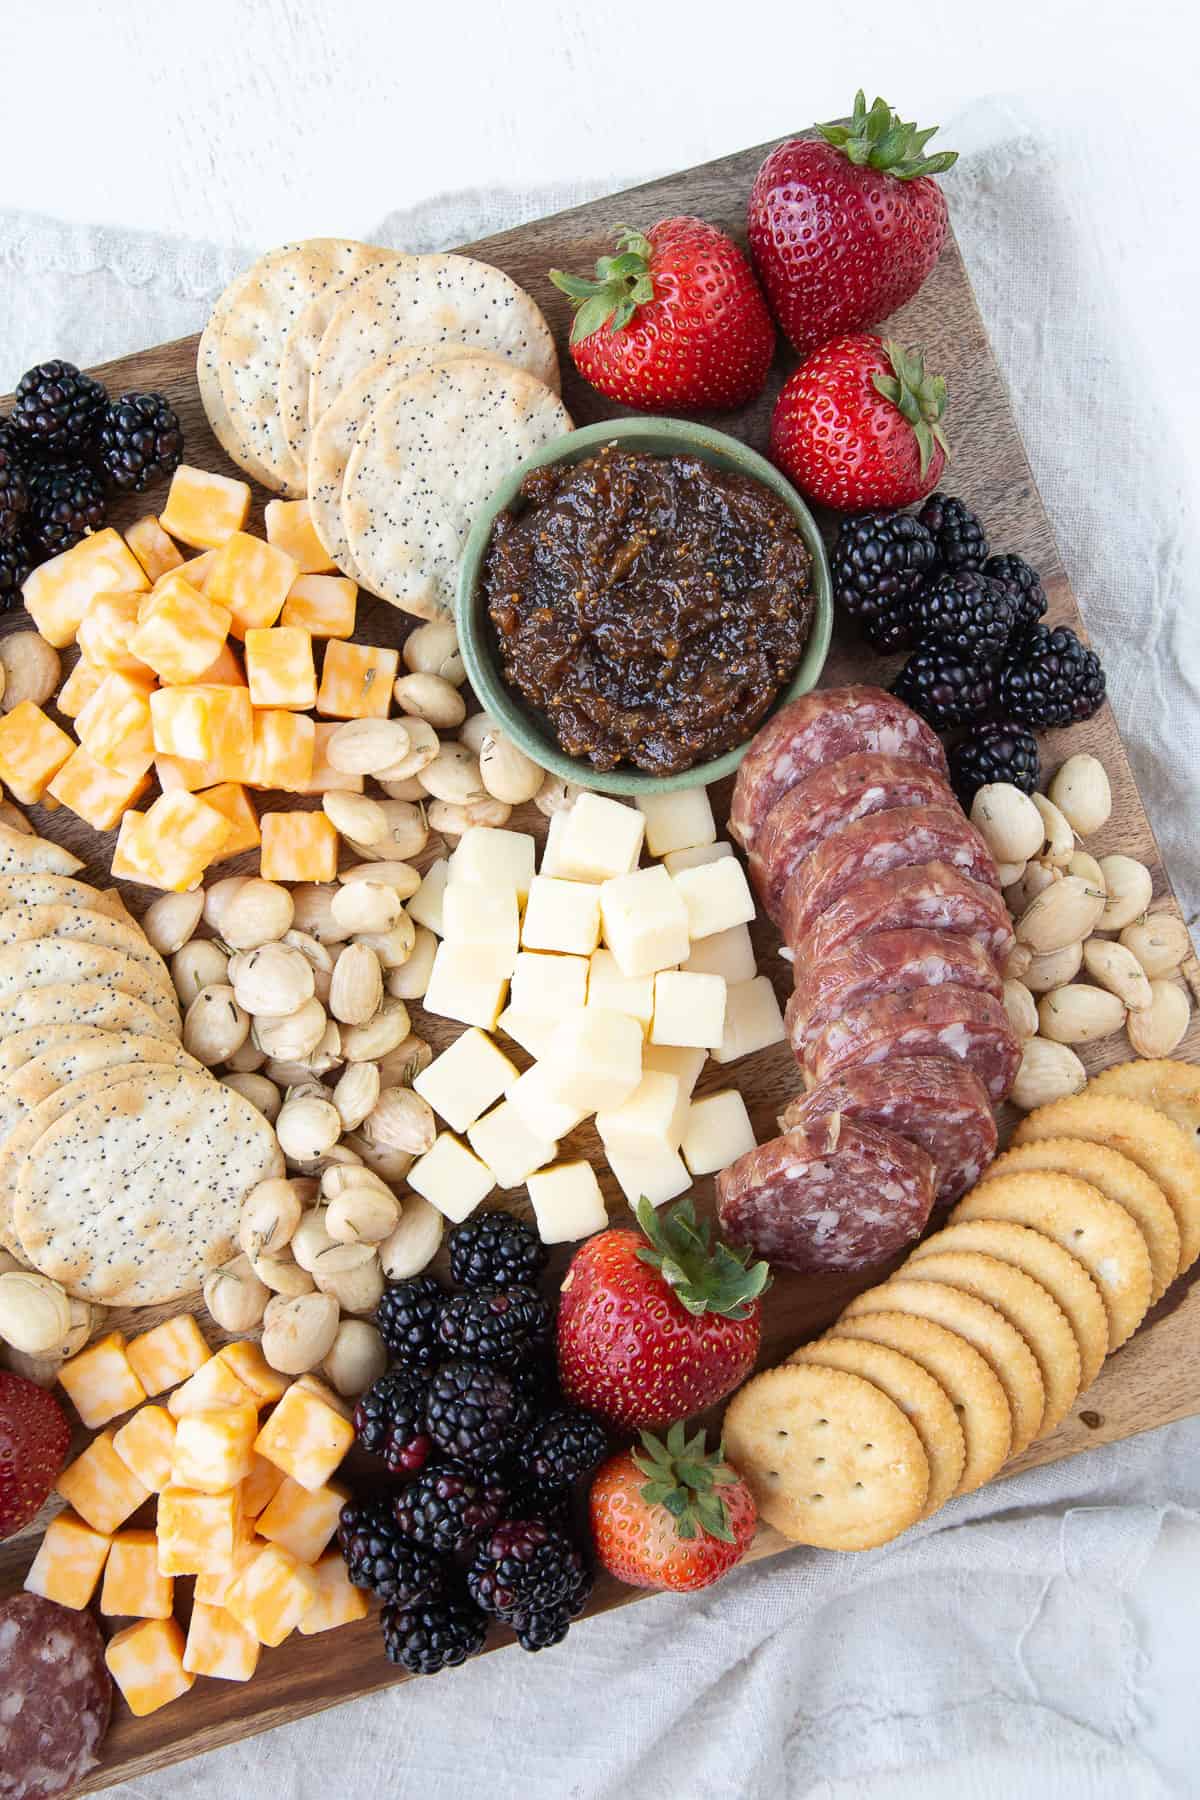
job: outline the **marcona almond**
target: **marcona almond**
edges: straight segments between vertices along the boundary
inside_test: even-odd
[[[404,713],[421,718],[439,730],[450,730],[462,725],[466,715],[465,701],[455,686],[437,674],[414,671],[396,679],[394,686],[394,697]]]
[[[246,1197],[240,1214],[237,1236],[240,1247],[246,1255],[253,1257],[264,1254],[277,1254],[289,1243],[302,1216],[302,1200],[298,1185],[281,1176],[260,1182]]]
[[[379,1256],[383,1271],[389,1280],[403,1280],[418,1274],[432,1261],[440,1245],[444,1228],[444,1216],[421,1196],[411,1192],[403,1200],[400,1222],[391,1236],[380,1245]]]
[[[327,1024],[327,1015],[321,1003],[313,997],[291,1014],[281,1017],[263,1016],[255,1018],[252,1028],[253,1039],[269,1058],[283,1062],[300,1061],[313,1053],[324,1036]]]
[[[983,837],[997,863],[1024,863],[1039,853],[1043,842],[1043,830],[1037,809],[1028,795],[1011,783],[999,782],[986,784],[977,790],[970,809],[970,818]]]
[[[142,929],[154,949],[164,957],[175,953],[192,938],[200,922],[204,906],[204,892],[201,887],[189,893],[164,893],[148,907],[141,920]]]
[[[352,882],[340,887],[332,902],[334,919],[351,934],[388,931],[399,921],[403,908],[402,897],[395,887],[387,883],[363,880]]]
[[[1038,1013],[1041,1035],[1055,1042],[1069,1044],[1087,1044],[1109,1036],[1120,1030],[1126,1020],[1126,1007],[1115,993],[1083,983],[1076,983],[1047,992],[1038,1002]]]
[[[405,862],[397,860],[374,860],[342,869],[338,875],[339,883],[344,886],[364,882],[386,885],[395,889],[402,901],[411,898],[421,885],[422,877],[419,870]]]
[[[233,1071],[222,1076],[223,1085],[240,1094],[252,1104],[271,1122],[276,1118],[282,1104],[282,1096],[277,1086],[268,1077],[252,1071]]]
[[[457,634],[453,623],[446,621],[424,623],[413,630],[406,639],[402,648],[402,661],[411,672],[437,675],[457,687],[465,681],[465,669],[459,649]]]
[[[1027,1040],[1023,1047],[1022,1058],[1009,1097],[1014,1104],[1026,1112],[1082,1091],[1087,1082],[1087,1072],[1081,1060],[1069,1046],[1039,1036]]]
[[[534,803],[539,811],[548,818],[559,812],[569,810],[583,790],[581,786],[568,782],[552,774],[547,774],[534,798]]]
[[[1076,941],[1058,950],[1032,956],[1021,979],[1032,993],[1039,995],[1069,984],[1079,972],[1082,964],[1083,944]]]
[[[34,1356],[52,1353],[68,1333],[71,1326],[70,1302],[60,1284],[39,1273],[17,1269],[0,1274],[0,1339],[17,1351]]]
[[[278,1255],[266,1254],[250,1257],[251,1267],[258,1280],[275,1294],[288,1299],[293,1299],[312,1292],[314,1283],[311,1273],[296,1263],[288,1251]]]
[[[342,1029],[336,1020],[328,1019],[320,1040],[304,1061],[311,1074],[320,1077],[327,1073],[342,1061],[340,1033]]]
[[[1004,888],[1003,895],[1010,912],[1019,917],[1036,897],[1062,879],[1062,871],[1037,859],[1030,859],[1016,882]]]
[[[384,1058],[410,1035],[410,1018],[407,1007],[401,1000],[387,998],[373,1019],[363,1025],[343,1027],[341,1035],[342,1057],[348,1062],[377,1061]]]
[[[275,1122],[275,1129],[281,1149],[290,1160],[305,1163],[315,1160],[337,1143],[341,1133],[341,1122],[336,1109],[330,1101],[312,1095],[286,1100]]]
[[[389,931],[378,933],[366,933],[357,935],[353,941],[365,945],[375,953],[385,971],[396,970],[408,963],[411,957],[416,943],[417,930],[411,918],[403,912],[394,926]]]
[[[997,880],[1001,888],[1005,889],[1016,884],[1023,877],[1027,864],[1023,861],[1009,863],[1000,861],[995,864]]]
[[[351,935],[338,925],[332,914],[331,903],[337,888],[331,884],[301,883],[292,889],[294,908],[293,927],[322,944],[340,943]]]
[[[1014,943],[1002,971],[1004,978],[1023,982],[1034,959],[1034,954],[1026,944]]]
[[[1079,876],[1098,891],[1107,892],[1104,876],[1099,863],[1090,853],[1077,849],[1073,853],[1066,867],[1066,873]]]
[[[224,877],[203,890],[203,916],[205,921],[218,936],[224,938],[223,919],[225,908],[250,878],[245,876]]]
[[[1157,979],[1150,983],[1151,1003],[1146,1009],[1129,1014],[1128,1035],[1131,1046],[1139,1056],[1153,1058],[1170,1057],[1185,1035],[1190,1021],[1190,1003],[1188,995],[1182,987],[1169,980]]]
[[[405,724],[399,720],[382,718],[349,720],[340,725],[330,734],[326,746],[326,757],[331,767],[340,772],[357,775],[373,774],[406,757],[410,749],[410,735]]]
[[[289,948],[298,951],[310,965],[315,974],[331,974],[334,964],[336,944],[332,949],[316,937],[303,930],[293,928],[279,941]],[[336,891],[332,887],[328,890],[331,895]]]
[[[366,1185],[349,1188],[330,1202],[326,1210],[326,1229],[335,1241],[343,1243],[360,1243],[376,1246],[390,1236],[399,1222],[401,1207],[394,1195]]]
[[[1090,887],[1079,877],[1067,876],[1047,887],[1032,900],[1021,915],[1016,926],[1017,939],[1041,954],[1082,941],[1096,927],[1106,907],[1104,894]]]
[[[437,1134],[436,1120],[430,1104],[408,1086],[396,1086],[383,1089],[374,1108],[362,1125],[361,1132],[368,1142],[415,1155],[422,1155],[432,1147]]]
[[[358,1133],[349,1135],[345,1141],[360,1153],[368,1170],[393,1186],[404,1180],[416,1159],[409,1153],[370,1143]]]
[[[333,789],[322,796],[322,810],[340,834],[357,842],[372,845],[385,837],[387,829],[387,818],[380,804],[367,796]]]
[[[1169,975],[1178,969],[1191,952],[1190,936],[1183,920],[1169,913],[1155,913],[1126,926],[1120,933],[1119,942],[1134,954],[1144,971],[1152,980]]]
[[[1107,901],[1098,922],[1098,928],[1105,931],[1119,931],[1148,911],[1153,895],[1153,882],[1149,869],[1138,860],[1121,855],[1109,855],[1099,860],[1107,891]]]
[[[250,1030],[250,1016],[239,1006],[232,986],[220,984],[201,989],[187,1008],[183,1020],[182,1045],[187,1052],[209,1068],[225,1062],[244,1042]]]
[[[238,953],[229,960],[228,976],[239,1004],[251,1015],[283,1016],[294,1012],[315,994],[313,967],[300,951],[277,942],[272,942],[250,951]]]
[[[1110,817],[1112,808],[1111,789],[1105,769],[1098,759],[1089,754],[1079,753],[1070,757],[1062,764],[1048,786],[1049,799],[1060,809],[1073,831],[1081,837],[1088,837],[1103,827]]]
[[[387,1369],[389,1357],[387,1349],[377,1328],[365,1319],[349,1318],[341,1320],[333,1345],[320,1366],[338,1394],[346,1398],[353,1398],[365,1392]]]
[[[484,791],[478,757],[460,743],[446,742],[440,745],[438,753],[420,772],[422,784],[432,798],[461,806],[483,797]]]
[[[291,1243],[292,1256],[300,1267],[310,1273],[317,1257],[332,1246],[334,1241],[325,1229],[324,1207],[318,1207],[306,1212],[294,1234]]]
[[[466,830],[476,826],[495,828],[503,827],[511,817],[512,806],[488,796],[479,798],[467,805],[458,805],[439,800],[433,802],[429,808],[429,822],[431,827],[446,837],[460,838]]]
[[[254,1041],[252,1036],[248,1036],[244,1043],[226,1059],[226,1067],[228,1071],[240,1074],[254,1073],[261,1069],[267,1060],[265,1054]]]
[[[194,938],[181,947],[172,958],[170,966],[173,983],[181,1004],[186,1008],[202,989],[225,983],[229,956],[214,940]]]
[[[336,1244],[318,1258],[314,1267],[313,1276],[321,1292],[334,1298],[343,1311],[352,1314],[373,1313],[383,1293],[383,1275],[379,1258],[371,1245]]]
[[[1101,938],[1093,938],[1083,945],[1082,954],[1083,964],[1088,974],[1103,987],[1119,997],[1125,1006],[1134,1012],[1150,1007],[1152,999],[1151,984],[1144,970],[1131,950],[1121,944]]]
[[[494,798],[511,805],[519,805],[530,801],[540,789],[545,772],[502,732],[497,731],[485,737],[479,753],[479,767],[484,788]]]
[[[1009,978],[1003,982],[1003,1004],[1018,1040],[1023,1042],[1037,1034],[1039,1019],[1037,1005],[1029,988],[1019,981]]]
[[[423,803],[416,803],[412,800],[392,797],[379,804],[386,820],[385,834],[380,845],[386,849],[389,858],[406,862],[421,853],[428,843],[429,829]]]
[[[441,741],[433,727],[423,720],[408,717],[403,725],[408,741],[407,751],[387,765],[372,772],[381,785],[407,779],[418,775],[439,753]]]
[[[243,1255],[211,1272],[205,1279],[202,1292],[205,1305],[215,1324],[229,1333],[243,1334],[252,1330],[261,1322],[271,1291],[255,1274],[248,1258]]]
[[[487,711],[480,711],[467,718],[458,731],[458,741],[478,758],[486,738],[498,728],[497,723]]]
[[[251,878],[244,882],[222,908],[219,934],[233,949],[250,949],[280,939],[293,924],[294,904],[291,892],[281,884],[259,878]]]
[[[414,927],[413,940],[409,954],[401,963],[389,963],[383,958],[386,973],[385,984],[389,994],[405,1000],[422,998],[427,990],[438,945],[438,939],[426,926]]]
[[[1035,793],[1031,800],[1041,818],[1044,834],[1044,841],[1038,853],[1042,859],[1057,867],[1064,867],[1069,863],[1075,848],[1075,836],[1071,826],[1059,808],[1042,793]]]
[[[61,661],[57,652],[37,631],[20,631],[0,639],[0,668],[4,677],[0,683],[0,709],[6,714],[25,701],[42,707],[57,693],[61,680]]]
[[[433,1051],[430,1044],[415,1034],[411,1034],[380,1060],[379,1065],[382,1087],[389,1087],[402,1085],[410,1086],[417,1075],[430,1065],[433,1059]]]
[[[323,1202],[327,1205],[354,1187],[365,1187],[390,1197],[392,1190],[384,1179],[363,1164],[358,1162],[326,1167],[321,1176],[319,1191]]]
[[[347,1065],[333,1090],[333,1103],[337,1109],[344,1131],[355,1131],[369,1115],[378,1101],[381,1089],[381,1080],[379,1066],[372,1062],[362,1062]]]
[[[395,780],[376,777],[379,788],[390,798],[412,803],[422,802],[426,795],[417,775],[414,775]]]
[[[332,976],[330,992],[330,1010],[334,1018],[345,1024],[365,1025],[375,1014],[383,1000],[383,979],[379,958],[373,950],[363,943],[351,943],[340,952]]]
[[[331,1351],[337,1335],[339,1320],[338,1301],[327,1294],[310,1292],[293,1299],[286,1307],[272,1310],[271,1316],[265,1321],[262,1336],[262,1353],[271,1367],[281,1374],[299,1375],[320,1366]]]

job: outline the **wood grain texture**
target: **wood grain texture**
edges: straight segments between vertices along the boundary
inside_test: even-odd
[[[947,374],[951,397],[948,427],[955,454],[952,489],[980,510],[996,547],[1028,556],[1043,572],[1053,621],[1081,625],[957,249],[951,241],[921,295],[890,323],[896,335],[925,347],[931,366]],[[264,1656],[255,1680],[245,1686],[201,1680],[185,1699],[147,1719],[134,1720],[119,1702],[103,1765],[82,1791],[124,1779],[402,1680],[382,1655],[376,1621],[371,1619],[326,1638],[294,1638]],[[545,277],[551,265],[585,268],[607,246],[615,225],[689,210],[722,224],[741,237],[745,196],[766,145],[467,247],[505,269],[535,294],[565,344],[568,306]],[[1165,1296],[1146,1325],[1113,1360],[1060,1428],[1013,1463],[1012,1472],[1053,1461],[1200,1410],[1200,1298],[1195,1287],[1181,1282]],[[1116,849],[1144,860],[1154,873],[1156,908],[1177,910],[1110,711],[1106,708],[1091,722],[1043,740],[1047,770],[1071,751],[1092,750],[1108,769],[1114,797],[1112,821],[1087,847],[1098,855]],[[146,351],[97,371],[111,387],[164,388],[184,419],[190,461],[233,472],[206,429],[193,378],[194,338]],[[865,1280],[816,1280],[782,1274],[767,1299],[762,1361],[766,1366],[826,1326]],[[782,1045],[726,1070],[710,1064],[700,1083],[702,1093],[735,1084],[743,1091],[759,1140],[774,1134],[776,1115],[800,1086],[792,1056]],[[31,811],[38,827],[84,856],[91,878],[106,882],[111,843],[66,814]],[[838,628],[824,683],[888,679],[892,669]],[[772,401],[791,361],[781,352],[765,394],[742,414],[713,421],[765,450]],[[365,642],[399,643],[411,622],[384,604],[367,600],[360,606],[358,637]],[[753,929],[759,962],[785,1001],[791,980],[774,928],[761,918]],[[579,424],[617,413],[579,380],[564,357],[564,397]],[[24,1535],[0,1547],[0,1593],[19,1584],[34,1550],[37,1523]],[[615,1217],[625,1209],[589,1126],[575,1134],[570,1149],[594,1160]],[[1083,1055],[1093,1071],[1126,1057],[1124,1037],[1090,1047]],[[424,1015],[417,1007],[414,1027],[441,1049],[459,1028]],[[592,1610],[628,1603],[639,1595],[601,1580]],[[752,1554],[765,1558],[788,1546],[764,1528]],[[530,806],[512,821],[543,836],[545,821]],[[1195,1021],[1180,1054],[1200,1061],[1200,1027]],[[118,506],[113,522],[127,524],[148,506]],[[128,1317],[132,1329],[144,1329],[167,1308]],[[126,900],[140,913],[151,896],[127,885]],[[729,783],[713,793],[719,818],[727,814]],[[1186,973],[1200,997],[1200,970],[1193,959]],[[711,1204],[712,1182],[697,1183],[701,1203]],[[24,623],[20,616],[3,621],[8,631]]]

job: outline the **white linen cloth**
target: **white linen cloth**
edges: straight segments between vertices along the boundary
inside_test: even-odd
[[[741,1571],[699,1597],[657,1597],[582,1624],[558,1650],[532,1659],[513,1649],[113,1789],[124,1800],[209,1800],[222,1793],[290,1800],[353,1794],[360,1800],[457,1800],[480,1793],[540,1800],[674,1800],[674,1796],[828,1800],[1053,1795],[1056,1800],[1137,1800],[1200,1793],[1200,1731],[1194,1719],[1196,1636],[1185,1592],[1200,1564],[1200,1423],[1191,1420],[996,1486],[951,1506],[892,1548],[852,1558],[798,1551]],[[1165,200],[1139,190],[1137,163],[1100,136],[1068,176],[1049,127],[1032,128],[999,107],[978,107],[946,131],[967,153],[946,181],[956,229],[1068,571],[1109,674],[1109,693],[1189,922],[1200,907],[1200,857],[1192,824],[1200,730],[1200,630],[1194,335],[1181,329],[1200,277],[1162,285],[1161,340],[1121,315],[1121,259],[1165,256]],[[0,213],[0,389],[49,354],[91,363],[200,328],[208,304],[247,255],[206,245]],[[466,241],[620,185],[610,181],[554,191],[457,195],[388,219],[367,236],[417,250]],[[1121,256],[1103,236],[1103,206],[1122,200]]]

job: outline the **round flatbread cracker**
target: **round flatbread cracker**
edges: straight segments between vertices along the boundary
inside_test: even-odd
[[[363,246],[362,267],[340,286],[332,286],[308,301],[286,333],[280,357],[278,404],[281,431],[298,470],[307,470],[312,421],[309,411],[309,396],[312,372],[324,333],[342,298],[364,280],[382,268],[412,259],[400,252]]]
[[[1104,1071],[1089,1083],[1088,1094],[1113,1095],[1141,1102],[1164,1114],[1184,1132],[1195,1149],[1200,1150],[1200,1066],[1169,1059],[1141,1059],[1120,1064]]]
[[[237,1226],[244,1198],[261,1180],[285,1174],[284,1160],[271,1125],[249,1101],[205,1072],[157,1067],[127,1078],[81,1102],[46,1129],[24,1161],[16,1196],[15,1221],[19,1236],[38,1265],[78,1296],[116,1305],[153,1305],[174,1301],[199,1289],[208,1273],[235,1255]]]
[[[97,1071],[134,1063],[164,1062],[196,1068],[202,1066],[169,1039],[128,1032],[108,1032],[88,1027],[64,1032],[57,1043],[0,1078],[0,1150],[12,1130],[39,1104],[67,1085]]]
[[[1141,1322],[1149,1306],[1153,1277],[1146,1241],[1129,1213],[1088,1183],[1072,1176],[1028,1171],[986,1178],[952,1210],[949,1224],[971,1219],[1002,1220],[1024,1225],[1053,1239],[1084,1265],[1100,1290],[1108,1323],[1110,1353],[1124,1343]]]
[[[0,1075],[16,1065],[29,1050],[16,1051],[13,1041],[18,1034],[27,1043],[26,1033],[41,1034],[47,1047],[64,1026],[95,1024],[107,1030],[128,1030],[179,1040],[179,1022],[164,1023],[160,1011],[141,998],[96,981],[67,981],[44,987],[33,987],[0,995]]]
[[[857,1375],[814,1364],[785,1364],[753,1378],[736,1394],[725,1412],[723,1435],[726,1455],[750,1485],[761,1516],[790,1540],[826,1549],[865,1550],[890,1541],[921,1517],[929,1488],[929,1465],[915,1426],[879,1387]]]
[[[44,986],[75,982],[104,985],[135,996],[157,1013],[166,1028],[178,1034],[180,1027],[178,1004],[173,991],[168,994],[152,981],[143,967],[125,952],[73,939],[41,938],[0,947],[0,997]]]
[[[906,1268],[926,1257],[950,1250],[979,1251],[1005,1262],[1035,1279],[1052,1295],[1066,1317],[1076,1339],[1080,1358],[1081,1388],[1087,1388],[1099,1372],[1108,1350],[1108,1327],[1104,1304],[1098,1287],[1082,1263],[1059,1244],[1041,1232],[1009,1221],[973,1219],[952,1224],[912,1247]]]
[[[62,904],[14,904],[0,909],[0,946],[42,938],[65,938],[76,939],[123,951],[144,969],[152,984],[174,1001],[175,995],[170,974],[161,956],[153,949],[141,928],[88,909]]]
[[[51,874],[67,877],[75,875],[84,865],[83,861],[65,848],[49,840],[17,831],[0,822],[0,875]]]
[[[0,876],[0,905],[68,904],[99,912],[111,917],[132,922],[116,888],[99,889],[71,877],[45,873]]]
[[[859,1375],[881,1389],[913,1423],[929,1463],[929,1488],[922,1516],[929,1517],[957,1492],[965,1464],[965,1441],[954,1405],[938,1381],[909,1356],[878,1343],[839,1337],[835,1333],[801,1347],[787,1359],[789,1363],[811,1363]]]
[[[270,486],[269,472],[243,442],[241,434],[235,427],[221,391],[221,336],[228,313],[236,303],[240,288],[249,283],[250,271],[245,271],[228,285],[219,298],[199,339],[197,354],[196,379],[208,424],[223,451],[236,466],[261,485]]]

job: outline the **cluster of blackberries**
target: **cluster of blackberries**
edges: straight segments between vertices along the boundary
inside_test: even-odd
[[[375,1591],[384,1603],[383,1630],[387,1656],[413,1674],[431,1673],[479,1653],[492,1617],[510,1625],[522,1647],[533,1652],[559,1642],[587,1602],[593,1580],[588,1559],[572,1529],[573,1486],[597,1467],[608,1449],[604,1429],[589,1414],[565,1404],[555,1388],[552,1355],[554,1311],[536,1288],[548,1256],[534,1231],[508,1214],[490,1211],[458,1227],[449,1237],[450,1276],[462,1291],[452,1293],[427,1275],[388,1285],[375,1320],[394,1361],[362,1397],[354,1414],[357,1440],[404,1484],[382,1487],[345,1503],[338,1536],[352,1582]]]
[[[182,460],[183,434],[176,413],[161,393],[129,392],[112,401],[102,384],[70,363],[54,359],[29,370],[19,382],[10,416],[0,423],[0,610],[12,607],[31,568],[103,527],[109,493],[139,493],[156,479],[170,475]]]

